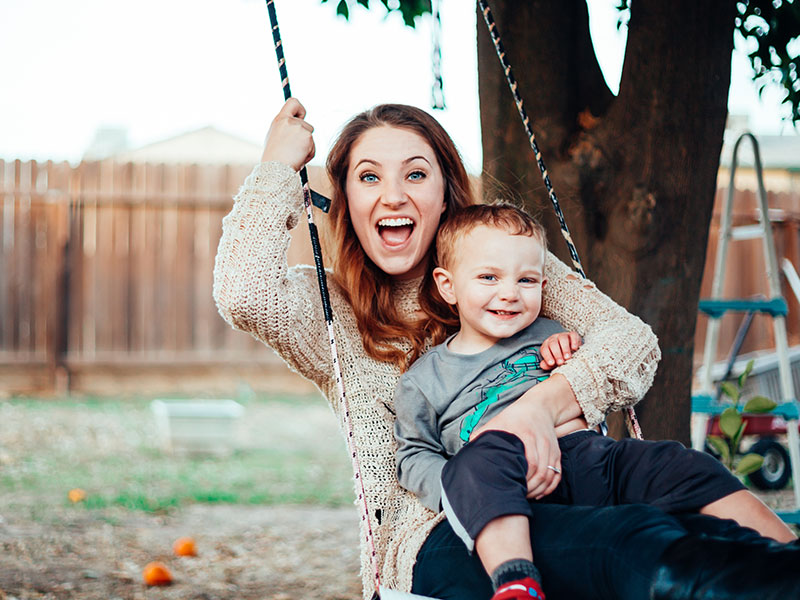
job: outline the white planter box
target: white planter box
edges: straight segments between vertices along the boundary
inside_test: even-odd
[[[196,453],[226,455],[232,452],[236,444],[236,425],[244,411],[243,406],[231,399],[217,400],[157,400],[152,401],[151,405],[163,447],[168,451],[178,453]]]

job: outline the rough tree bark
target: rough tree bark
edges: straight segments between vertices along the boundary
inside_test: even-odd
[[[552,180],[588,276],[610,296],[651,325],[659,337],[663,355],[654,386],[637,410],[647,439],[670,438],[688,442],[693,341],[702,272],[727,109],[735,4],[731,0],[695,1],[634,0],[619,94],[615,98],[605,83],[592,49],[585,0],[493,0],[492,8]],[[481,15],[478,24],[478,55],[485,189],[514,194],[544,217],[554,251],[566,259],[565,249],[535,162]]]

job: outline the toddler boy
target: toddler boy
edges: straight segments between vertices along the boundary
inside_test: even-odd
[[[398,481],[418,496],[424,505],[438,512],[442,506],[451,525],[470,550],[475,548],[496,589],[493,600],[544,598],[540,575],[533,563],[528,517],[531,513],[527,482],[528,465],[522,440],[509,432],[491,430],[471,435],[537,383],[548,378],[550,367],[542,362],[542,345],[550,345],[557,351],[567,335],[558,323],[540,316],[547,243],[543,228],[524,212],[509,204],[467,206],[449,217],[437,233],[437,268],[432,272],[443,300],[457,307],[461,330],[417,360],[401,378],[395,395]],[[714,458],[668,441],[654,442],[629,439],[616,441],[586,427],[585,421],[578,419],[558,431],[563,475],[555,490],[540,502],[597,506],[646,502],[670,512],[699,511],[730,519],[787,542],[793,535],[772,513]],[[547,467],[561,475],[557,465]]]

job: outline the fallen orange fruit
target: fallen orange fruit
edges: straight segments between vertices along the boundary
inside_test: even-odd
[[[143,574],[144,583],[149,586],[164,586],[172,583],[172,576],[168,568],[163,563],[156,561],[147,564],[144,569]]]
[[[183,537],[176,539],[173,545],[173,551],[176,556],[197,556],[197,551],[195,542],[192,537]]]
[[[68,498],[71,502],[76,503],[81,501],[86,498],[86,492],[79,488],[73,488],[68,493]]]

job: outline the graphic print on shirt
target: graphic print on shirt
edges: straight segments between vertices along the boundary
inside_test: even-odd
[[[509,359],[504,360],[499,367],[501,371],[480,390],[480,401],[476,405],[472,413],[464,419],[459,436],[464,442],[468,442],[471,434],[489,407],[498,401],[502,393],[522,383],[527,383],[531,386],[548,378],[550,373],[544,373],[540,368],[539,346],[522,349],[517,355]]]

